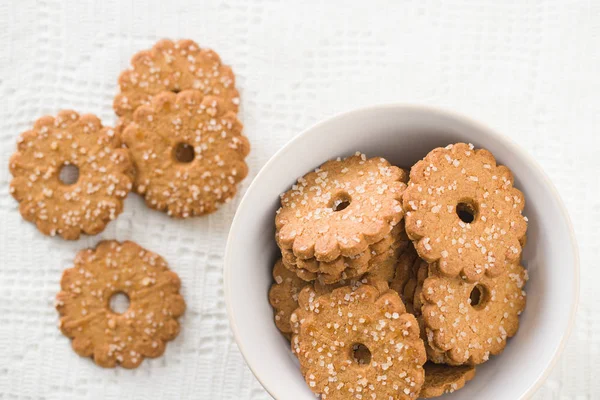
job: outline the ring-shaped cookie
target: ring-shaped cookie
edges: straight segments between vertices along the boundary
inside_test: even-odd
[[[515,335],[519,325],[519,316],[526,306],[526,295],[523,289],[527,279],[527,271],[518,264],[509,264],[501,275],[493,278],[485,276],[477,283],[471,283],[459,277],[453,278],[438,275],[435,264],[430,266],[432,272],[424,281],[421,293],[422,315],[429,344],[436,352],[445,353],[445,361],[453,365],[464,364],[480,364],[488,360],[490,355],[497,355],[505,348],[507,339]]]
[[[154,97],[150,104],[139,107],[134,114],[133,121],[123,132],[123,141],[129,149],[137,172],[134,187],[137,193],[141,194],[149,207],[166,212],[172,217],[184,218],[212,213],[222,204],[231,200],[237,191],[237,184],[247,176],[248,168],[244,160],[250,150],[248,139],[241,134],[243,126],[234,113],[223,107],[221,100],[214,97],[204,97],[200,91],[189,90],[178,93],[164,92]]]
[[[301,267],[316,275],[306,277],[311,280],[320,273],[331,275],[331,282],[343,278],[342,273],[346,263],[350,269],[354,265],[367,265],[372,249],[369,247],[388,237],[390,245],[396,240],[390,234],[403,217],[401,199],[405,186],[406,174],[402,169],[392,166],[385,159],[377,157],[369,159],[363,154],[358,153],[351,157],[329,161],[303,177],[288,191],[281,195],[281,208],[277,211],[276,222],[277,242],[284,254],[292,250],[294,259],[311,260],[312,269]],[[358,256],[361,262],[352,263],[339,261]],[[292,263],[286,254],[287,266]]]
[[[416,399],[424,380],[423,364],[427,361],[424,346],[419,336],[419,328],[414,316],[407,313],[397,293],[390,290],[382,292],[370,285],[363,285],[354,290],[348,286],[333,290],[330,294],[319,296],[309,287],[304,288],[299,295],[299,307],[292,315],[291,320],[294,333],[292,340],[292,349],[297,356],[306,381],[312,391],[325,399],[347,399],[359,394],[364,398]]]
[[[33,129],[23,133],[18,140],[17,150],[10,159],[9,165],[13,178],[10,185],[11,194],[20,203],[19,210],[24,219],[34,223],[42,233],[53,236],[58,235],[70,240],[78,239],[82,233],[93,235],[102,231],[108,223],[121,213],[124,199],[132,188],[133,172],[130,158],[126,149],[122,149],[120,141],[112,128],[104,127],[96,116],[90,114],[80,115],[74,111],[65,110],[58,113],[57,117],[47,116],[38,119],[35,123]],[[73,182],[61,181],[61,171],[66,166],[76,168],[79,177]]]
[[[61,280],[61,289],[56,298],[56,307],[61,317],[59,326],[63,334],[72,339],[72,346],[76,353],[85,357],[92,357],[95,363],[103,367],[114,367],[118,365],[127,368],[135,368],[147,357],[155,358],[163,354],[167,341],[174,339],[179,332],[178,318],[185,311],[185,302],[179,293],[181,282],[176,273],[170,271],[164,259],[132,242],[103,241],[94,249],[86,249],[77,254],[74,267],[65,270]],[[111,297],[118,293],[126,294],[130,302],[128,309],[120,315],[110,308]]]
[[[476,149],[471,145],[460,143],[433,150],[411,168],[409,184],[403,196],[403,206],[406,213],[405,222],[407,234],[414,242],[420,257],[430,263],[439,261],[439,270],[445,275],[454,277],[461,274],[471,281],[476,281],[484,275],[497,276],[503,272],[505,264],[516,262],[520,256],[527,227],[526,218],[521,215],[525,202],[523,194],[513,186],[513,176],[508,168],[497,164],[492,154],[484,149]]]

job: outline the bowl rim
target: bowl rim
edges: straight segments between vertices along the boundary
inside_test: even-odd
[[[540,388],[556,365],[564,349],[574,327],[580,296],[580,256],[573,225],[565,205],[558,191],[539,163],[526,151],[509,137],[502,134],[481,123],[462,114],[448,109],[419,104],[397,103],[383,103],[356,108],[331,115],[310,126],[294,136],[270,157],[253,179],[237,207],[234,217],[231,223],[224,254],[224,263],[223,278],[225,302],[230,327],[237,345],[248,367],[262,386],[272,397],[276,398],[274,394],[265,381],[255,371],[252,360],[248,359],[247,354],[241,342],[241,335],[237,325],[232,305],[230,300],[231,296],[230,277],[231,272],[230,261],[233,251],[231,243],[239,217],[239,211],[247,200],[248,196],[259,180],[276,160],[282,157],[298,142],[304,139],[312,131],[323,125],[346,118],[353,114],[368,113],[381,109],[391,109],[424,113],[428,113],[457,120],[485,132],[505,145],[522,158],[543,177],[544,183],[550,190],[557,201],[561,213],[569,228],[568,233],[574,257],[573,273],[575,277],[574,282],[573,295],[568,324],[562,335],[561,340],[552,357],[542,373],[528,387],[520,399],[529,399]]]

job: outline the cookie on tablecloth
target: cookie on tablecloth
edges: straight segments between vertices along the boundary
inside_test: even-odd
[[[164,353],[167,341],[173,340],[178,334],[180,329],[177,318],[185,311],[185,303],[179,292],[181,283],[177,274],[170,271],[164,259],[128,240],[122,243],[113,240],[100,242],[95,249],[82,250],[77,254],[74,267],[65,270],[61,280],[61,289],[56,298],[56,307],[61,317],[59,327],[63,334],[72,339],[72,346],[76,353],[84,357],[91,357],[95,363],[103,367],[114,367],[118,365],[127,368],[137,368],[145,357],[158,357]],[[130,303],[126,311],[119,313],[110,307],[111,298],[118,293],[126,295]]]
[[[236,193],[238,183],[246,177],[248,169],[245,159],[251,149],[248,140],[242,133],[243,126],[234,113],[223,106],[222,100],[215,97],[205,96],[200,91],[188,90],[178,93],[163,92],[153,98],[150,104],[138,107],[133,116],[133,121],[122,133],[124,143],[129,148],[136,170],[135,191],[144,197],[148,207],[167,212],[170,217],[184,218],[208,214],[216,211],[220,205],[231,200]]]
[[[53,236],[57,235],[70,240],[78,239],[82,233],[94,235],[104,230],[105,226],[122,212],[124,199],[132,189],[133,171],[129,153],[121,147],[121,142],[112,128],[104,127],[96,116],[89,114],[81,115],[71,110],[63,110],[56,117],[45,116],[38,119],[31,130],[24,132],[18,140],[17,150],[10,159],[9,166],[13,178],[10,184],[10,192],[19,203],[19,210],[24,219],[34,223],[42,233]],[[68,174],[70,168],[73,175]]]
[[[222,64],[219,55],[212,50],[202,48],[192,40],[180,40],[176,42],[166,39],[158,41],[150,50],[141,51],[132,57],[131,68],[122,72],[119,78],[120,93],[115,97],[113,105],[115,112],[120,118],[117,129],[120,133],[132,121],[135,110],[142,105],[150,104],[153,97],[158,94],[165,91],[176,93],[191,89],[200,91],[204,96],[213,96],[221,99],[223,109],[237,113],[239,104],[239,94],[235,86],[235,77],[230,67]]]

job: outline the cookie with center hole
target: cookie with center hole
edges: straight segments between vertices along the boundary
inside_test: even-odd
[[[453,364],[480,364],[488,360],[490,356],[500,354],[505,347],[507,339],[515,335],[519,325],[519,316],[526,306],[525,284],[528,278],[526,270],[520,264],[508,264],[501,275],[494,277],[484,276],[478,283],[471,283],[460,277],[453,278],[441,276],[434,265],[428,278],[424,281],[421,296],[423,302],[422,313],[429,344],[435,351],[444,353],[446,362]]]
[[[403,196],[403,206],[406,213],[405,221],[407,234],[414,242],[420,257],[430,263],[437,262],[441,273],[451,277],[462,275],[472,282],[480,279],[485,275],[498,277],[504,270],[504,266],[518,261],[522,250],[522,243],[527,227],[527,220],[522,214],[525,201],[522,193],[513,186],[513,176],[508,168],[497,164],[493,155],[485,149],[476,149],[471,145],[460,143],[433,150],[411,168],[409,186]]]
[[[299,307],[292,315],[291,320],[294,333],[292,340],[292,349],[299,359],[301,368],[309,388],[323,399],[343,399],[354,398],[358,394],[365,398],[417,399],[424,380],[423,364],[426,360],[424,345],[419,336],[419,328],[414,317],[407,313],[397,293],[389,290],[381,292],[371,285],[363,285],[355,289],[347,286],[318,297],[310,287],[304,288],[299,297]]]
[[[142,105],[150,104],[154,96],[165,91],[176,93],[186,90],[197,90],[206,96],[212,96],[220,98],[224,109],[237,113],[240,101],[238,92],[235,86],[235,77],[230,67],[222,63],[218,54],[212,50],[203,48],[193,41],[188,39],[176,41],[164,39],[157,42],[151,49],[142,51],[132,57],[130,68],[122,72],[118,80],[120,91],[115,97],[113,105],[114,111],[120,118],[118,126],[118,131],[125,129],[132,120],[135,110]]]
[[[16,151],[9,160],[9,167],[13,178],[10,184],[10,192],[19,203],[19,210],[24,219],[34,223],[42,233],[52,236],[58,235],[69,240],[78,239],[81,234],[95,235],[104,230],[107,224],[122,212],[124,200],[132,188],[133,174],[132,164],[128,151],[121,148],[121,142],[112,128],[104,127],[96,116],[89,114],[80,115],[73,110],[62,110],[56,117],[45,116],[38,119],[31,130],[24,132],[19,138]]]
[[[61,290],[56,297],[56,308],[61,316],[59,326],[63,334],[72,339],[72,346],[76,353],[84,357],[91,357],[97,365],[108,368],[119,366],[126,368],[137,368],[146,357],[154,358],[164,354],[167,341],[173,340],[179,333],[178,317],[185,311],[185,303],[179,292],[181,283],[177,274],[170,270],[163,258],[129,241],[121,243],[112,240],[100,242],[95,249],[82,250],[76,255],[74,267],[64,270],[61,282]],[[125,310],[112,309],[111,301],[116,294],[122,294],[130,301]]]
[[[288,191],[281,195],[281,208],[277,211],[276,222],[277,243],[284,252],[291,250],[296,259],[316,261],[313,273],[317,276],[321,274],[338,275],[337,280],[344,279],[342,275],[346,267],[343,262],[333,270],[328,267],[344,257],[351,258],[365,254],[369,256],[370,246],[388,237],[401,220],[403,216],[401,197],[405,188],[406,174],[402,169],[392,166],[385,159],[378,157],[369,159],[363,154],[358,153],[351,157],[329,161],[315,170],[298,179],[297,183]]]
[[[137,173],[133,188],[143,197],[149,207],[162,211],[175,218],[185,218],[213,213],[223,204],[230,201],[236,193],[238,183],[246,177],[248,169],[245,159],[250,150],[249,140],[241,134],[243,126],[234,113],[228,110],[219,98],[203,95],[200,91],[189,90],[178,93],[163,92],[153,98],[150,104],[138,107],[133,116],[133,121],[122,133],[124,143],[129,148]]]
[[[475,367],[467,365],[459,366],[453,366],[441,364],[435,364],[431,362],[427,362],[424,366],[425,374],[425,381],[421,389],[420,398],[432,398],[441,396],[447,393],[451,393],[464,387],[466,382],[474,378],[475,374]]]

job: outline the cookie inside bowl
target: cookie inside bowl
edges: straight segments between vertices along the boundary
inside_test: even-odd
[[[505,138],[468,119],[440,111],[417,107],[395,106],[381,106],[346,113],[314,126],[298,136],[282,149],[266,164],[248,190],[238,210],[230,233],[225,260],[225,285],[228,310],[234,336],[250,368],[269,393],[276,398],[314,398],[303,378],[288,341],[278,331],[273,321],[273,312],[267,298],[272,279],[271,271],[279,252],[274,240],[274,215],[279,206],[279,195],[289,189],[297,178],[328,160],[351,155],[358,150],[370,157],[381,155],[393,164],[407,168],[425,156],[431,149],[459,142],[473,143],[475,147],[489,149],[501,164],[507,165],[515,176],[515,187],[524,193],[527,203],[523,213],[529,218],[528,243],[523,254],[523,265],[527,268],[530,279],[527,285],[528,305],[522,316],[518,333],[508,344],[503,353],[477,368],[477,376],[458,392],[446,396],[459,399],[482,397],[495,399],[518,398],[531,394],[547,373],[570,328],[577,295],[577,256],[571,226],[560,199],[549,181],[532,159]]]

